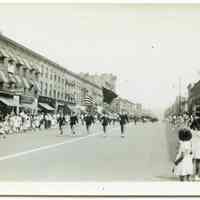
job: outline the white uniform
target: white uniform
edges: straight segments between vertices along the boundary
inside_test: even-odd
[[[192,160],[193,158],[193,154],[191,154],[192,150],[192,145],[191,141],[180,141],[180,144],[178,153],[176,159],[178,159],[181,155],[183,152],[184,157],[182,161],[175,167],[174,175],[177,176],[181,176],[192,175],[193,173],[193,164]]]

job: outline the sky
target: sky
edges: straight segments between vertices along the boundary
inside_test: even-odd
[[[175,101],[175,97],[179,94],[179,79],[181,84],[181,95],[187,95],[187,84],[196,82],[200,77],[200,6],[194,5],[149,5],[119,4],[0,4],[0,31],[6,36],[45,56],[67,68],[75,72],[106,73],[111,73],[117,76],[117,91],[118,95],[131,101],[142,103],[145,108],[150,109],[158,113],[162,112]]]

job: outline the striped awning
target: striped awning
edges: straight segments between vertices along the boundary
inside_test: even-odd
[[[22,81],[25,88],[28,89],[30,88],[30,86],[27,79],[24,77],[22,77]]]
[[[3,73],[5,72],[0,71],[0,83],[8,83],[9,81],[5,74]]]
[[[51,111],[56,110],[48,104],[46,103],[39,103],[39,105],[47,110]]]

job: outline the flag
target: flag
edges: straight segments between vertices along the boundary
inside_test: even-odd
[[[103,87],[103,102],[110,104],[111,104],[111,103],[113,100],[114,99],[119,95],[116,94],[112,91]]]
[[[86,96],[83,101],[85,101],[82,103],[86,106],[91,106],[95,105],[95,101],[93,97],[88,95],[86,95]]]

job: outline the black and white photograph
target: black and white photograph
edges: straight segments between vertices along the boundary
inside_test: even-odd
[[[4,184],[32,184],[39,183],[47,187],[49,183],[60,184],[50,189],[50,194],[55,188],[62,189],[64,195],[69,194],[67,184],[82,184],[86,188],[81,191],[86,191],[87,184],[96,183],[99,191],[106,195],[107,184],[114,183],[143,184],[161,185],[167,183],[178,185],[183,194],[188,194],[186,184],[193,184],[195,189],[200,182],[200,4],[168,4],[94,3],[0,3],[0,186],[0,195],[5,188],[17,195],[17,189],[18,185],[8,187]],[[24,189],[25,194],[36,195],[46,193],[46,189],[26,193],[28,190]],[[135,187],[132,195],[142,193],[143,190]],[[82,194],[75,185],[71,194]],[[151,191],[161,192],[157,186]],[[124,186],[112,186],[116,189]]]

